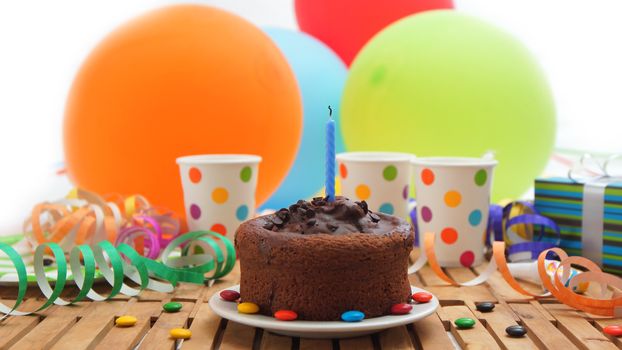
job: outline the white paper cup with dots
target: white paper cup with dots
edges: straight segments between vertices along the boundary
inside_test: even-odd
[[[416,158],[412,160],[413,166],[417,208],[417,221],[420,243],[422,245],[424,233],[435,232],[435,251],[439,264],[444,267],[475,266],[483,262],[485,244],[484,239],[488,221],[493,168],[498,164],[495,159],[477,158]]]
[[[348,152],[338,154],[336,157],[338,164],[342,195],[356,201],[366,200],[370,210],[398,216],[404,219],[408,219],[408,188],[411,177],[411,159],[415,156],[405,153],[383,152]]]
[[[206,230],[217,232],[232,238],[239,225],[244,221],[253,217],[255,206],[255,193],[258,176],[258,167],[261,160],[261,156],[238,154],[210,154],[206,155],[194,155],[177,158],[176,162],[179,166],[188,227],[191,231]]]

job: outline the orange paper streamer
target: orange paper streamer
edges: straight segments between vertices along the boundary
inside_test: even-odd
[[[531,293],[522,287],[510,273],[505,255],[505,242],[499,241],[493,243],[493,257],[485,271],[476,278],[466,282],[457,282],[446,274],[438,263],[434,250],[435,233],[426,233],[424,237],[423,254],[415,264],[409,269],[409,273],[413,273],[427,261],[439,278],[454,286],[472,286],[485,282],[497,269],[504,279],[514,290],[523,295],[535,298],[546,297],[552,295],[562,303],[582,311],[601,316],[622,317],[622,295],[617,291],[622,290],[622,279],[616,276],[602,271],[598,265],[586,258],[577,256],[568,256],[562,249],[554,248],[543,251],[539,256],[537,266],[542,285],[547,289],[549,293],[539,294]],[[587,283],[600,286],[600,298],[589,297],[575,293],[575,287]],[[547,274],[545,260],[548,252],[552,252],[558,255],[560,262],[552,277]],[[587,270],[575,276],[569,281],[571,266],[580,266]]]

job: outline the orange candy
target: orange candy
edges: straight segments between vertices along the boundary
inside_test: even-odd
[[[622,326],[618,325],[610,325],[603,328],[603,332],[609,335],[617,337],[622,336]]]
[[[274,313],[274,317],[279,320],[284,321],[292,321],[297,319],[298,317],[297,313],[291,310],[279,310]]]
[[[417,302],[418,303],[426,303],[432,300],[432,294],[425,292],[417,292],[412,295],[413,300]]]

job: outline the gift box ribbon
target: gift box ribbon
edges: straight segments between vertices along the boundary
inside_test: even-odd
[[[602,264],[603,244],[605,194],[607,186],[616,182],[622,182],[622,174],[612,174],[609,168],[611,164],[622,159],[620,155],[614,155],[601,162],[588,154],[584,154],[580,159],[568,172],[568,178],[573,181],[583,184],[582,229],[581,239],[582,255],[600,265]]]

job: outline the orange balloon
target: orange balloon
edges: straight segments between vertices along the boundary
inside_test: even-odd
[[[179,5],[165,8],[148,13],[129,22],[108,35],[90,54],[77,74],[68,98],[64,124],[64,147],[68,174],[76,185],[100,193],[143,194],[155,204],[167,207],[181,214],[185,212],[179,172],[175,160],[178,156],[214,153],[248,153],[262,156],[256,197],[258,206],[268,198],[284,178],[293,162],[301,136],[302,118],[301,98],[295,77],[282,53],[262,31],[242,18],[218,9],[197,5]]]

